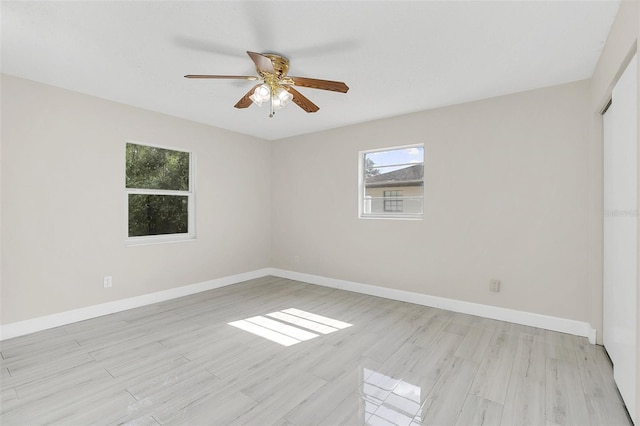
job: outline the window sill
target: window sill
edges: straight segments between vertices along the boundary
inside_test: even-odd
[[[358,219],[373,219],[396,220],[423,220],[423,214],[417,215],[405,215],[401,216],[397,215],[371,215],[360,215]]]
[[[128,247],[143,246],[160,244],[173,243],[178,243],[196,241],[195,235],[189,234],[182,234],[178,235],[165,235],[142,237],[131,237],[125,239],[125,246]]]

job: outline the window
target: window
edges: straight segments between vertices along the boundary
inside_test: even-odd
[[[424,145],[412,145],[378,150],[360,152],[360,177],[359,206],[361,218],[403,218],[412,219],[421,218],[423,213],[424,157]]]
[[[402,196],[402,190],[384,190],[384,212],[403,212],[403,201],[400,197]]]
[[[127,209],[127,242],[133,244],[174,241],[191,239],[195,238],[194,223],[193,160],[191,152],[134,143],[126,143],[126,179]]]

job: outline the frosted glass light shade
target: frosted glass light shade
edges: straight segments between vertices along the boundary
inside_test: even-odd
[[[273,101],[274,109],[280,109],[284,107],[293,99],[293,95],[283,88],[279,87],[276,91],[273,97]]]
[[[255,89],[253,94],[249,97],[256,105],[261,106],[263,102],[267,101],[269,99],[271,90],[268,85],[264,84],[259,86]]]

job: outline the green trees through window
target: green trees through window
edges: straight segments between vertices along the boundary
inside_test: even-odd
[[[164,195],[138,194],[128,194],[128,200],[129,204],[128,208],[129,214],[129,237],[153,235],[173,234],[188,233],[188,202],[187,197]]]
[[[133,188],[189,191],[189,167],[190,153],[137,144],[127,143],[126,148],[126,188]]]
[[[191,166],[191,154],[187,152],[131,143],[126,143],[126,187],[128,200],[128,237],[137,237],[173,234],[190,234],[191,229],[190,224],[192,215]]]

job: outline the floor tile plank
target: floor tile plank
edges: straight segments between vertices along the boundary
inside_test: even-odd
[[[474,377],[478,370],[478,364],[474,362],[460,358],[454,357],[450,361],[444,368],[441,375],[427,397],[421,409],[420,414],[416,416],[425,424],[455,424],[456,420],[461,412],[465,399]]]
[[[463,426],[498,425],[500,424],[503,411],[503,406],[492,401],[469,394],[465,401],[460,414],[456,422],[456,426]]]
[[[475,378],[471,388],[470,393],[495,402],[500,404],[504,404],[511,373],[512,366],[515,358],[515,353],[519,335],[511,334],[504,330],[496,330],[490,342],[488,350],[480,365],[478,373]]]
[[[589,424],[589,418],[584,391],[580,377],[578,366],[567,361],[550,358],[547,362],[546,395],[546,406],[547,420],[563,425],[584,425]]]

